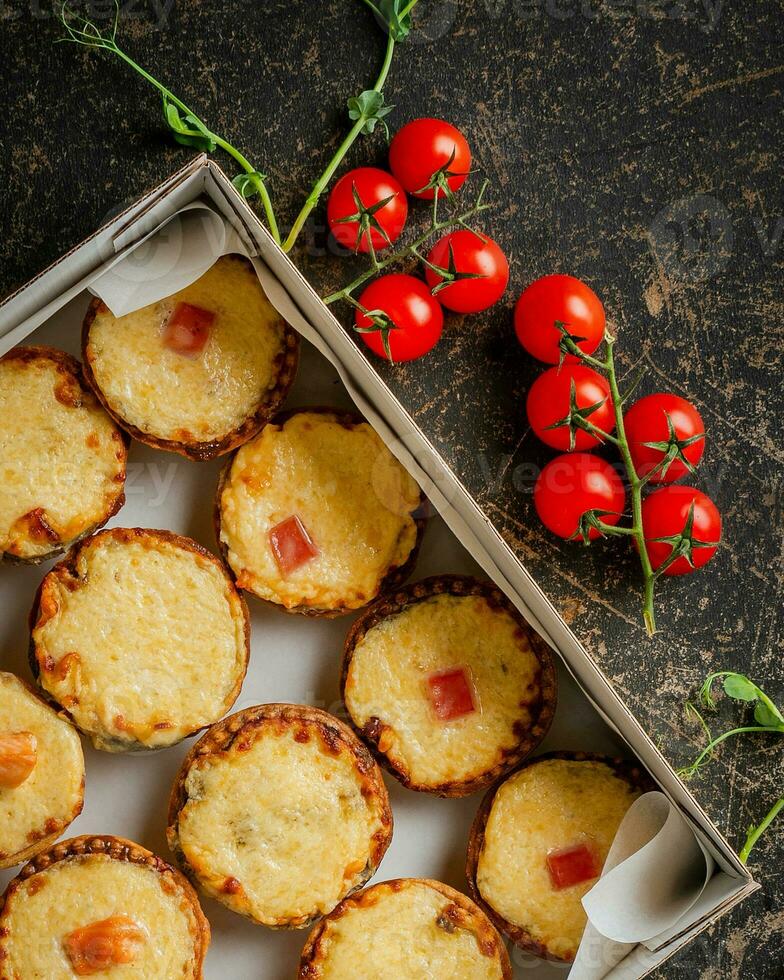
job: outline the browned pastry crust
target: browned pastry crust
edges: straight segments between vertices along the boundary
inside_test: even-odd
[[[466,896],[447,885],[431,879],[394,879],[368,887],[341,902],[332,913],[322,919],[310,933],[301,957],[297,980],[320,980],[323,974],[323,965],[328,956],[328,934],[331,925],[340,919],[349,911],[375,905],[386,893],[399,891],[413,884],[422,884],[440,893],[451,903],[444,912],[444,928],[451,932],[458,928],[469,931],[475,935],[478,946],[482,953],[489,958],[498,960],[505,980],[512,980],[513,974],[508,954],[501,938],[494,927],[477,905]]]
[[[102,526],[119,511],[125,502],[124,486],[125,482],[129,439],[125,432],[118,428],[113,433],[117,461],[120,465],[114,477],[115,488],[113,492],[106,495],[105,507],[92,523],[77,537],[62,541],[57,533],[47,522],[45,513],[38,509],[25,515],[31,533],[39,539],[51,542],[51,548],[45,552],[32,557],[23,557],[7,551],[0,553],[0,561],[22,564],[39,564],[58,555]],[[38,360],[48,360],[53,364],[61,378],[54,392],[54,397],[64,405],[78,408],[85,404],[98,408],[99,401],[87,383],[83,365],[75,358],[64,351],[45,345],[30,345],[12,348],[0,360],[6,362],[11,360],[28,363]]]
[[[296,375],[299,356],[299,334],[282,318],[278,318],[283,330],[283,348],[275,358],[273,370],[274,382],[268,389],[254,411],[237,427],[220,439],[211,441],[161,439],[145,432],[122,417],[109,405],[95,378],[88,344],[91,326],[98,312],[109,309],[100,299],[94,298],[91,303],[84,318],[82,330],[82,352],[85,378],[104,408],[120,427],[136,440],[158,449],[177,453],[195,461],[209,460],[230,452],[252,438],[270,419],[284,402]],[[237,260],[244,262],[251,276],[257,278],[251,262],[243,257],[234,256]]]
[[[531,728],[519,731],[519,740],[513,749],[505,752],[501,761],[492,769],[473,780],[447,783],[435,786],[417,784],[405,768],[389,759],[378,747],[386,728],[383,719],[375,718],[361,728],[349,719],[356,732],[370,747],[381,764],[407,788],[444,797],[462,797],[481,790],[512,770],[540,744],[550,728],[557,704],[557,672],[550,648],[525,620],[506,596],[493,584],[468,576],[445,574],[424,579],[379,599],[356,620],[347,636],[342,660],[340,684],[341,696],[345,702],[348,673],[356,646],[368,631],[387,618],[398,614],[411,604],[436,595],[467,596],[475,595],[484,597],[491,606],[511,616],[536,655],[540,665],[538,677],[538,712],[536,702],[526,705],[536,720]]]
[[[347,725],[325,711],[311,706],[283,703],[270,703],[242,710],[211,726],[185,757],[175,780],[169,800],[167,838],[179,865],[194,884],[199,885],[198,874],[188,863],[179,842],[179,816],[188,801],[186,783],[190,769],[197,760],[213,755],[220,756],[235,746],[247,746],[266,729],[278,732],[291,728],[297,741],[308,741],[312,736],[321,743],[328,754],[335,754],[345,747],[352,754],[354,767],[364,800],[374,799],[378,806],[382,828],[374,835],[372,852],[359,882],[352,891],[359,889],[373,876],[391,842],[393,830],[393,817],[386,787],[379,769],[371,755]],[[286,929],[307,927],[319,917],[282,917],[264,924],[272,928]]]
[[[380,583],[377,595],[384,595],[401,586],[413,572],[421,546],[428,515],[428,501],[420,489],[420,504],[413,518],[416,526],[416,541],[404,564],[391,567]],[[267,424],[281,426],[293,416],[301,412],[329,415],[339,424],[349,429],[367,422],[359,413],[336,409],[326,406],[315,406],[288,410],[279,413]],[[229,478],[234,455],[222,467],[218,480],[213,515],[217,545],[225,564],[229,567],[228,548],[221,538],[221,499],[223,490]],[[330,609],[325,609],[307,605],[288,607],[256,597],[270,607],[292,614],[323,618],[333,618],[357,611],[355,607],[342,606]],[[369,597],[369,603],[377,597]]]
[[[16,974],[12,975],[6,972],[2,963],[8,956],[4,941],[9,938],[7,929],[3,929],[5,908],[25,881],[63,861],[73,858],[83,858],[92,855],[105,855],[114,860],[122,861],[147,867],[161,876],[161,887],[169,894],[179,893],[182,900],[192,913],[196,928],[192,932],[194,956],[193,964],[195,977],[201,978],[204,959],[210,942],[210,929],[209,924],[201,909],[196,893],[183,875],[156,855],[138,844],[126,839],[110,835],[83,835],[66,840],[40,854],[22,868],[17,876],[9,884],[4,894],[0,898],[0,980],[20,980]]]
[[[496,793],[506,780],[501,780],[486,793],[475,818],[470,832],[466,863],[466,873],[470,894],[485,912],[498,930],[509,938],[519,948],[540,958],[557,962],[571,963],[574,957],[566,958],[553,954],[545,945],[534,939],[526,929],[508,921],[497,912],[482,898],[476,879],[479,860],[484,845],[485,831]],[[649,774],[637,764],[620,758],[614,758],[595,753],[559,751],[545,754],[529,760],[517,768],[515,772],[546,759],[561,759],[577,761],[592,761],[603,762],[612,769],[617,777],[627,782],[630,786],[644,793],[656,788]]]

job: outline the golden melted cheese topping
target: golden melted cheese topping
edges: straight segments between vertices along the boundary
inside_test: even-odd
[[[126,450],[118,429],[78,377],[78,362],[61,352],[47,353],[46,349],[24,348],[11,351],[0,363],[0,550],[23,559],[36,559],[75,539],[109,517],[122,494],[125,475]]]
[[[369,629],[355,645],[345,684],[345,702],[355,724],[361,729],[374,717],[385,726],[378,746],[398,771],[407,774],[414,786],[435,786],[475,779],[504,762],[504,756],[520,742],[520,730],[530,731],[532,720],[528,704],[540,694],[538,682],[539,661],[517,623],[508,613],[491,605],[484,596],[455,596],[443,594],[412,603]],[[456,667],[468,670],[478,710],[448,722],[437,720],[428,693],[428,676]]]
[[[200,961],[199,924],[193,909],[185,897],[155,870],[146,866],[113,859],[105,855],[93,854],[63,860],[25,880],[11,895],[1,921],[8,934],[4,946],[7,957],[3,975],[31,980],[73,980],[75,975],[65,951],[63,939],[77,929],[116,916],[128,916],[140,929],[146,939],[132,963],[116,965],[94,976],[122,980],[194,980],[202,974],[194,969],[193,960]]]
[[[592,880],[560,890],[553,889],[546,863],[548,851],[568,848],[589,839],[595,848],[602,867],[623,817],[640,792],[614,773],[613,769],[602,761],[546,759],[534,763],[512,776],[500,787],[494,799],[487,823],[476,875],[477,886],[483,899],[506,920],[524,929],[553,955],[566,959],[574,958],[586,924],[586,915],[580,901],[596,881]]]
[[[405,978],[435,978],[439,980],[502,980],[504,974],[500,940],[496,939],[495,950],[482,949],[480,936],[472,929],[455,926],[449,913],[456,908],[451,900],[424,881],[410,880],[389,885],[381,883],[348,904],[346,910],[328,921],[319,941],[320,948],[315,976],[320,980],[401,980]],[[492,928],[477,908],[484,929],[492,932]]]
[[[96,747],[111,751],[168,746],[220,718],[235,701],[247,665],[246,614],[242,600],[217,559],[165,533],[113,529],[88,540],[78,548],[73,572],[64,563],[55,567],[43,581],[38,622],[33,631],[40,684],[67,710],[81,730],[90,735]]]
[[[228,751],[195,758],[186,779],[187,802],[181,810],[173,840],[206,892],[234,910],[268,926],[283,925],[296,918],[302,923],[332,910],[338,902],[367,878],[366,868],[373,858],[375,834],[385,832],[380,813],[385,801],[363,796],[355,758],[346,745],[341,744],[338,752],[328,751],[315,731],[305,743],[299,730],[264,726],[253,736],[244,734]]]
[[[0,672],[0,734],[27,731],[34,735],[36,742],[36,764],[29,776],[18,787],[11,789],[0,788],[0,867],[14,863],[11,859],[28,851],[34,845],[62,832],[81,810],[83,795],[84,763],[80,739],[75,729],[46,705],[13,674]]]
[[[219,259],[200,279],[164,300],[118,318],[102,305],[90,327],[86,351],[96,383],[111,409],[120,418],[154,438],[184,442],[208,442],[221,439],[240,426],[254,412],[277,381],[277,360],[284,350],[284,323],[267,299],[253,270],[244,259],[226,256]],[[179,301],[216,313],[204,351],[189,357],[169,349],[162,342],[163,326]]]
[[[289,608],[305,606],[321,609],[359,608],[375,597],[387,572],[406,563],[417,540],[417,527],[412,515],[420,503],[420,490],[368,423],[344,425],[332,414],[303,411],[293,415],[282,425],[268,424],[256,438],[238,450],[220,496],[221,538],[240,585],[258,596]],[[318,556],[286,575],[282,575],[269,544],[269,530],[293,515],[298,516],[319,551]]]

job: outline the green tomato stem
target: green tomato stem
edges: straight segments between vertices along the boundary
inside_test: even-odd
[[[427,230],[406,246],[382,259],[377,261],[376,265],[365,271],[346,286],[324,298],[323,302],[328,305],[342,299],[352,303],[352,293],[367,281],[391,265],[409,258],[414,257],[427,263],[418,252],[419,248],[435,235],[447,229],[461,224],[481,212],[489,209],[493,205],[481,203],[485,184],[474,205],[467,211],[462,214],[443,220],[431,225]]]
[[[615,441],[625,467],[630,488],[632,511],[632,529],[639,556],[643,578],[643,618],[647,633],[651,637],[656,631],[654,604],[654,590],[656,577],[652,568],[645,544],[642,522],[642,482],[638,476],[632,460],[624,425],[623,410],[623,401],[618,384],[613,351],[615,338],[608,334],[606,338],[607,354],[605,363],[598,362],[607,373],[616,423],[616,434]]]
[[[360,115],[330,160],[325,169],[312,188],[304,205],[297,216],[285,241],[282,245],[283,251],[287,252],[291,250],[311,212],[318,202],[330,181],[351,147],[363,130],[366,120]],[[387,44],[385,56],[379,75],[372,90],[381,93],[391,66],[395,45],[391,32],[387,38]]]
[[[579,417],[574,420],[577,426],[586,432],[594,436],[601,442],[607,441],[617,446],[619,443],[617,437],[597,426],[588,419]]]
[[[634,528],[628,526],[618,525],[611,525],[600,520],[598,521],[599,529],[605,534],[611,536],[634,536],[635,532]]]

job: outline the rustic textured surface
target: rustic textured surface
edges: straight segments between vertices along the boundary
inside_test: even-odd
[[[400,50],[387,87],[396,123],[421,114],[440,114],[465,127],[499,208],[485,223],[513,259],[513,282],[504,302],[487,315],[450,319],[441,345],[422,363],[380,370],[478,498],[671,760],[680,765],[693,756],[700,734],[683,721],[683,701],[709,669],[742,669],[784,701],[784,674],[777,640],[781,619],[781,345],[782,201],[776,142],[782,124],[781,3],[729,4],[707,0],[590,0],[421,0],[420,34]],[[695,400],[709,427],[708,450],[697,482],[716,498],[725,518],[724,542],[708,572],[668,584],[658,605],[662,634],[649,642],[639,628],[634,559],[613,545],[587,550],[556,542],[541,529],[532,513],[531,478],[547,457],[524,425],[523,397],[538,368],[514,343],[509,316],[516,294],[529,279],[548,271],[569,271],[590,281],[605,301],[626,370],[641,362],[649,367],[646,391],[667,385]],[[175,3],[129,2],[123,33],[128,48],[270,174],[280,216],[291,216],[338,140],[345,98],[371,82],[382,55],[382,38],[359,2]],[[171,146],[160,128],[157,99],[117,61],[50,43],[58,32],[47,4],[0,4],[0,74],[3,90],[1,293],[19,284],[92,230],[102,217],[187,160],[188,150]],[[761,843],[750,863],[766,888],[663,967],[658,975],[709,980],[758,980],[782,977],[782,825]],[[735,843],[783,790],[781,744],[764,741],[729,743],[692,789],[719,825]],[[320,289],[334,288],[349,277],[353,264],[327,255],[320,210],[297,260]],[[351,161],[384,160],[379,138],[354,149]],[[740,714],[725,703],[721,722]]]

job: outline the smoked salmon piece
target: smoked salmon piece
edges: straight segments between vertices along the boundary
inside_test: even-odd
[[[35,735],[26,731],[11,733],[0,733],[0,789],[14,789],[21,785],[30,775],[35,767],[37,760],[37,741]]]
[[[64,947],[74,972],[77,976],[87,976],[102,972],[113,966],[132,963],[140,952],[146,937],[141,928],[130,917],[118,915],[91,924],[73,931],[64,938]]]

